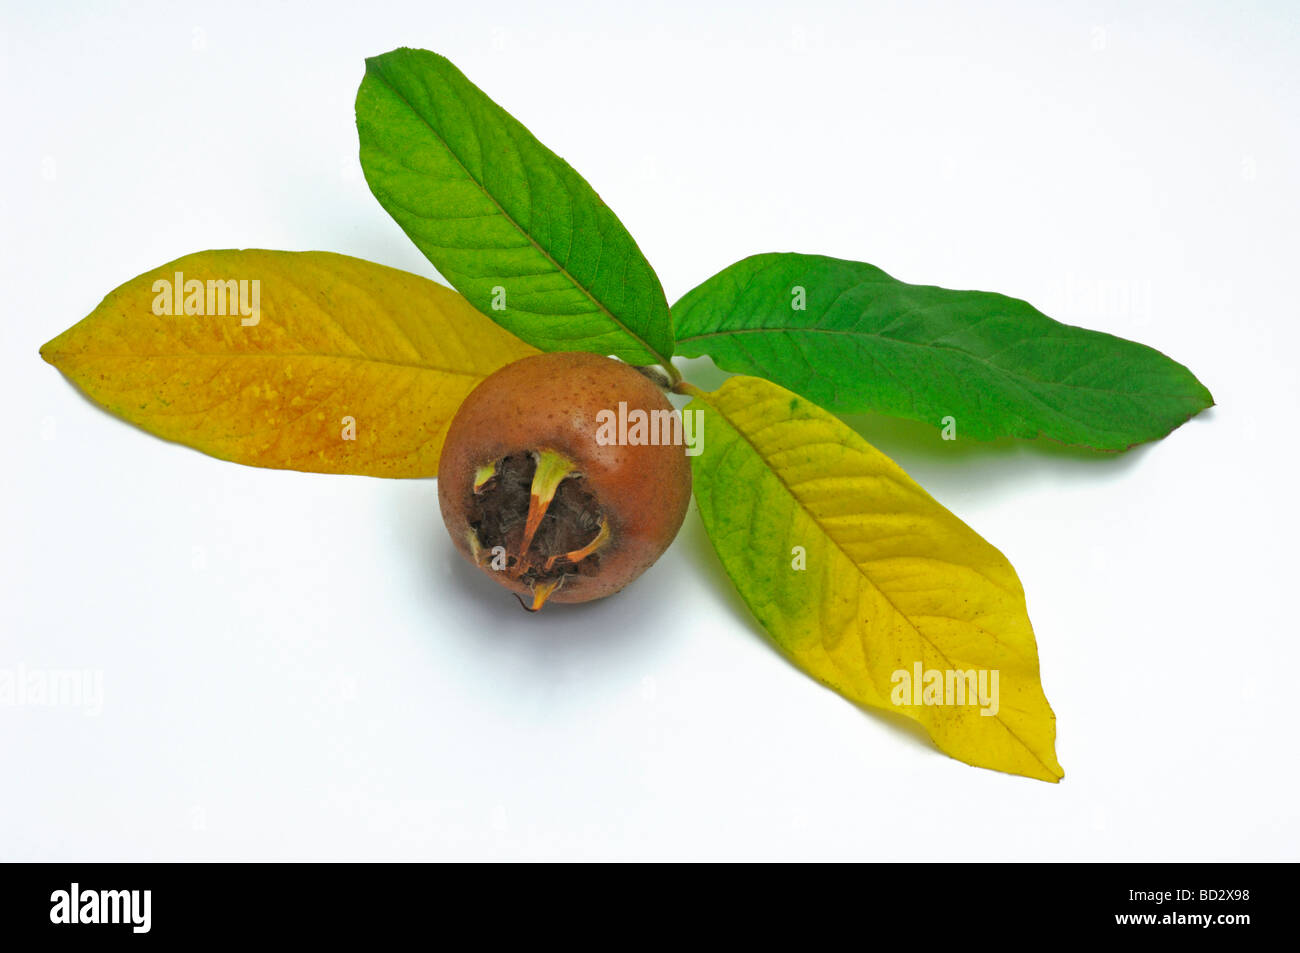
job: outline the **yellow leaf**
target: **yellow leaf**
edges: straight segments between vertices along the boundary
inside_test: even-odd
[[[800,668],[857,704],[900,714],[921,723],[941,750],[967,763],[1050,781],[1064,777],[1054,752],[1055,718],[1040,685],[1037,651],[1021,585],[1007,558],[927,494],[895,464],[832,415],[779,386],[742,375],[728,380],[717,392],[699,395],[689,408],[704,412],[704,453],[694,458],[694,493],[707,530],[726,571],[779,648]]]
[[[262,467],[392,477],[434,476],[449,419],[477,382],[504,364],[538,352],[487,319],[454,291],[420,277],[347,256],[322,252],[226,250],[191,254],[135,278],[110,293],[89,316],[45,345],[40,353],[103,408],[149,432],[226,460]]]

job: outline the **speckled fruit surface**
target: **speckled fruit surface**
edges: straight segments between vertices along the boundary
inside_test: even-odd
[[[634,368],[616,360],[588,353],[552,353],[526,357],[495,372],[470,393],[450,424],[439,465],[438,489],[441,513],[453,541],[464,557],[535,608],[543,602],[581,603],[617,592],[650,567],[670,544],[683,522],[691,491],[690,464],[681,445],[600,443],[597,438],[601,411],[629,414],[636,410],[676,413],[662,391]],[[554,484],[554,496],[539,502],[535,492],[547,473],[564,473]]]

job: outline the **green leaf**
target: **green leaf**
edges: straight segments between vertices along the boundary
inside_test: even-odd
[[[1101,450],[1119,450],[1163,436],[1214,402],[1209,392],[1187,368],[1146,345],[1053,321],[1024,301],[997,294],[906,284],[868,264],[820,256],[789,253],[756,255],[728,267],[684,296],[674,308],[680,354],[693,357],[708,354],[722,369],[764,376],[840,413],[877,411],[941,425],[952,416],[959,438],[1044,437]]]
[[[667,364],[674,348],[671,318],[660,282],[628,232],[585,180],[442,57],[429,51],[402,48],[368,60],[356,103],[361,163],[371,191],[442,275],[477,308],[519,337],[546,351],[582,350],[615,355],[633,364]]]
[[[705,527],[726,572],[780,651],[802,670],[859,705],[902,715],[922,725],[942,750],[967,763],[1054,782],[1064,775],[1055,754],[1056,720],[1041,687],[1036,643],[1019,579],[1006,557],[916,485],[903,471],[834,416],[768,381],[737,375],[712,394],[697,392],[688,409],[703,414],[704,453],[692,458],[695,497]]]

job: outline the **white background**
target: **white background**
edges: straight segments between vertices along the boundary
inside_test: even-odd
[[[4,426],[0,540],[0,670],[86,668],[103,676],[103,709],[0,705],[0,859],[482,858],[1297,859],[1296,395],[1300,33],[1294,3],[858,3],[446,4],[4,4],[0,114],[5,117],[0,395]],[[944,444],[935,427],[866,417],[859,429],[1013,560],[1027,591],[1066,779],[1056,786],[968,767],[814,684],[771,650],[722,573],[693,508],[671,552],[630,590],[601,604],[532,615],[456,559],[437,514],[435,484],[251,470],[155,439],[98,411],[36,353],[124,280],[190,251],[236,247],[333,250],[436,276],[369,193],[359,171],[352,105],[365,57],[405,44],[439,50],[585,175],[623,220],[661,276],[670,300],[749,253],[794,250],[872,261],[904,280],[1017,294],[1060,319],[1143,340],[1192,367],[1220,403],[1158,444],[1110,457],[1013,442]],[[704,387],[721,376],[702,360],[682,365]]]

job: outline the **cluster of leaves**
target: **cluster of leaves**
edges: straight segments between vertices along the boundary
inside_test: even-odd
[[[669,307],[660,281],[628,232],[585,180],[440,55],[403,48],[368,61],[355,104],[361,163],[373,194],[451,285],[452,289],[383,266],[325,252],[211,251],[188,256],[137,277],[109,294],[91,315],[43,347],[42,354],[104,408],[153,433],[227,460],[267,467],[397,477],[434,476],[446,427],[463,398],[486,374],[534,351],[586,350],[663,368],[705,420],[705,453],[692,459],[699,512],[724,568],[777,647],[800,668],[856,703],[901,714],[920,723],[943,751],[970,763],[1055,782],[1064,776],[1055,756],[1055,718],[1040,685],[1036,644],[1019,579],[1007,559],[832,413],[873,410],[935,423],[954,417],[968,438],[1040,437],[1111,452],[1161,437],[1213,401],[1188,369],[1144,345],[1054,322],[1025,302],[994,294],[904,284],[869,264],[801,254],[762,254],[727,267]],[[924,705],[916,695],[896,698],[893,672],[998,671],[1001,698],[992,718],[973,705]],[[258,279],[262,290],[256,322],[171,316],[204,313],[204,290],[233,278]],[[674,356],[707,356],[736,375],[711,394],[682,382]],[[177,287],[172,315],[159,308],[157,288]],[[350,439],[340,439],[340,421],[356,424]]]

